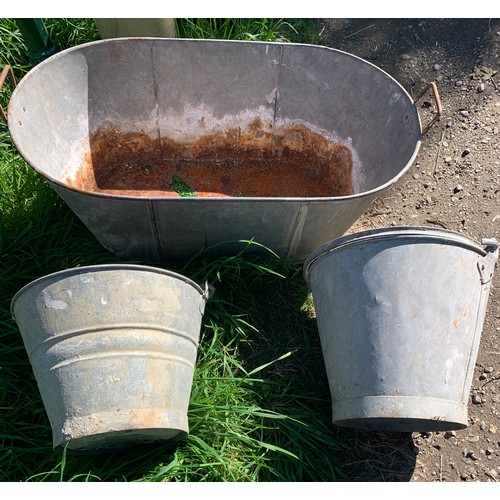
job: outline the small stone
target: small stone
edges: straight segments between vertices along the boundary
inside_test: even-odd
[[[433,70],[438,71],[441,69],[441,65],[437,64],[434,64],[433,69]]]
[[[497,426],[493,425],[489,427],[488,432],[492,434],[496,434],[497,430]]]
[[[454,189],[453,191],[455,194],[460,192],[463,191],[463,186],[461,184],[457,184]]]
[[[495,369],[491,366],[487,366],[489,367],[484,367],[483,370],[484,373],[492,373],[494,370]]]
[[[452,157],[451,156],[447,156],[446,158],[445,156],[445,162],[447,163],[451,163],[452,159]]]
[[[487,379],[487,377],[484,373],[480,375],[479,378],[480,381]]]
[[[468,155],[469,153],[470,155],[470,150],[466,148],[462,153],[461,156],[464,157]]]
[[[449,439],[453,437],[456,437],[456,431],[447,431],[446,433],[445,431],[444,437],[445,439]]]
[[[494,478],[496,478],[498,476],[498,472],[494,469],[492,469],[489,471],[489,475]]]
[[[476,89],[478,93],[484,92],[485,88],[485,84],[484,83],[480,83],[477,87],[477,89]]]
[[[465,456],[465,458],[469,458],[474,461],[476,461],[480,459],[475,455],[473,451],[468,451]]]
[[[489,448],[485,450],[486,455],[488,456],[493,455],[494,451],[491,449]]]
[[[461,80],[456,80],[455,82],[455,86],[460,87],[463,85],[463,81]]]
[[[451,199],[452,202],[455,203],[459,201],[458,197],[454,196],[452,196]]]
[[[472,402],[475,404],[482,404],[483,401],[482,400],[481,396],[477,394],[474,394],[472,397]]]
[[[469,116],[469,112],[466,110],[460,110],[460,112],[459,112],[462,116],[467,117]]]
[[[421,176],[417,173],[416,173],[414,174],[413,175],[413,179],[418,180],[420,177]]]
[[[408,54],[404,53],[400,55],[400,59],[403,60],[410,60],[411,58],[412,57]]]

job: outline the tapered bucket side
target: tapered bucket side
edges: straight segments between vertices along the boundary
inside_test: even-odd
[[[498,243],[492,239],[483,247],[473,240],[459,233],[420,227],[402,227],[372,230],[340,238],[324,246],[306,260],[303,271],[313,294],[318,326],[332,398],[332,420],[336,425],[373,430],[414,432],[459,429],[467,426],[467,405],[493,271],[498,255]]]
[[[178,441],[188,433],[187,414],[202,318],[207,297],[205,291],[185,277],[156,268],[131,265],[103,265],[71,269],[40,278],[21,289],[12,299],[11,310],[20,330],[52,429],[54,448],[65,445],[70,451],[89,452],[110,451],[136,444]]]

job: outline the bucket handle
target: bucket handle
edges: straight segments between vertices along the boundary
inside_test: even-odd
[[[498,259],[500,243],[496,239],[492,238],[484,238],[480,241],[485,248],[486,254],[484,260],[477,263],[479,272],[481,284],[485,285],[491,281],[493,276],[495,266]]]
[[[432,90],[437,108],[437,112],[433,119],[425,126],[422,132],[422,135],[425,135],[430,129],[440,118],[443,110],[440,97],[438,91],[437,86],[435,82],[431,82],[425,86],[415,98],[414,102],[415,106],[419,100],[430,90]]]
[[[0,75],[0,91],[7,77],[9,78],[11,82],[14,87],[15,88],[17,84],[16,81],[14,74],[11,67],[9,65],[5,65]],[[7,115],[4,110],[0,103],[0,115],[4,122],[7,124]]]
[[[202,295],[202,299],[206,301],[215,295],[215,287],[206,281],[205,280],[204,286],[204,290]]]

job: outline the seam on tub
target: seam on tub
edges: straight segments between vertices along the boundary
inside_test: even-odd
[[[153,82],[153,90],[155,106],[156,116],[156,120],[157,136],[159,141],[161,141],[161,138],[159,122],[159,111],[158,94],[158,90],[156,74],[155,67],[155,61],[154,56],[156,45],[155,41],[152,41],[151,46],[150,52],[152,69]]]
[[[162,261],[162,252],[159,233],[158,224],[158,219],[156,211],[156,204],[152,201],[148,199],[148,210],[155,248],[158,263]]]
[[[288,243],[288,247],[287,258],[294,256],[299,245],[304,227],[308,209],[306,203],[301,203],[297,212],[293,226],[290,235]]]
[[[276,121],[277,110],[278,106],[278,102],[280,91],[281,80],[282,76],[283,58],[283,53],[284,47],[280,45],[279,50],[279,59],[277,67],[277,76],[276,81],[275,94],[273,110],[273,128],[274,128]]]

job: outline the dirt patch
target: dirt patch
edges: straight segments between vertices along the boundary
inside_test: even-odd
[[[189,142],[179,142],[166,138],[153,138],[142,133],[130,132],[125,133],[111,125],[94,133],[90,140],[91,148],[75,179],[66,181],[69,185],[90,192],[148,197],[153,196],[177,197],[182,195],[175,185],[183,185],[186,192],[194,196],[207,197],[324,197],[343,196],[353,194],[352,175],[353,160],[349,147],[335,142],[301,124],[269,127],[256,120],[247,129],[231,128],[222,133],[210,134]]]
[[[353,54],[370,61],[390,74],[415,98],[427,82],[436,81],[443,108],[443,116],[424,138],[414,166],[362,216],[349,232],[379,227],[400,225],[441,227],[464,233],[479,241],[483,237],[500,239],[500,90],[500,19],[320,19],[318,28],[326,38],[327,45]],[[500,273],[498,267],[493,281],[468,406],[468,427],[462,430],[424,433],[356,432],[356,441],[361,444],[362,455],[346,457],[355,479],[362,481],[473,481],[498,482],[500,477]],[[435,109],[430,96],[417,105],[423,122],[425,113]]]

